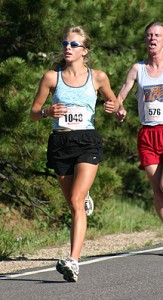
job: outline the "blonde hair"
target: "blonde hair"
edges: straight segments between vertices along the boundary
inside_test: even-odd
[[[63,33],[63,38],[65,39],[68,35],[72,33],[76,33],[81,36],[83,37],[83,42],[82,42],[85,47],[88,51],[86,55],[83,58],[83,62],[86,67],[88,67],[90,65],[90,61],[89,52],[91,46],[91,42],[90,38],[87,33],[85,29],[81,26],[73,26],[69,27],[65,27]],[[66,64],[65,60],[63,58],[63,53],[60,54],[60,59],[57,63],[57,60],[54,64],[54,68],[57,72],[58,68],[64,68]],[[61,57],[62,55],[62,59]]]

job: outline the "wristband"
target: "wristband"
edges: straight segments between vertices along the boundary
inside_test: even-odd
[[[43,107],[40,112],[40,115],[44,118],[48,117],[47,116],[45,113],[45,109]]]

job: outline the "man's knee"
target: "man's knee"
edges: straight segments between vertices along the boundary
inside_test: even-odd
[[[160,190],[163,194],[163,184],[160,184]]]

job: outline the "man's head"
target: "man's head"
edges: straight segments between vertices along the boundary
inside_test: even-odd
[[[145,28],[144,37],[145,35],[145,43],[147,48],[149,52],[149,54],[154,55],[158,54],[163,51],[163,23],[159,22],[160,21],[156,21],[151,23]]]
[[[144,32],[145,38],[148,31],[149,28],[150,30],[150,27],[155,26],[159,26],[163,27],[163,23],[158,21],[154,21],[152,22],[146,26],[146,27]]]

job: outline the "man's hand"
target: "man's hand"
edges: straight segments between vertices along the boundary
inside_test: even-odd
[[[124,105],[121,105],[117,113],[116,114],[117,118],[119,122],[123,122],[125,118],[127,113],[124,107],[122,106]]]

